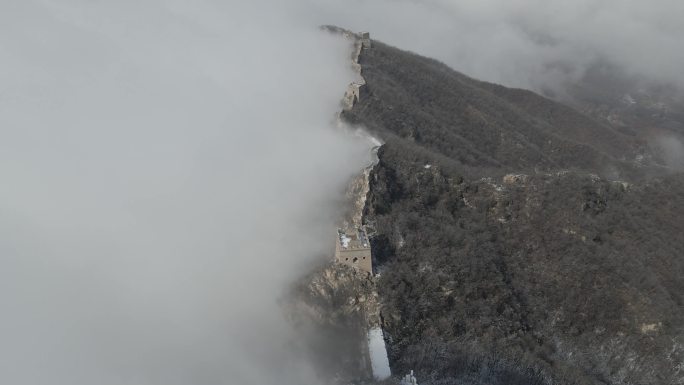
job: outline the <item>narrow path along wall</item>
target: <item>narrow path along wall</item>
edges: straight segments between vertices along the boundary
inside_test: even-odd
[[[378,162],[377,151],[381,145],[380,141],[364,131],[359,129],[354,134],[367,138],[373,145],[370,164],[362,170],[361,174],[353,180],[346,192],[351,203],[351,210],[343,221],[343,228],[338,231],[336,243],[336,262],[349,265],[369,273],[373,276],[372,258],[369,237],[363,222],[363,213],[369,188],[369,178],[372,170]],[[391,377],[391,372],[381,322],[379,307],[376,302],[375,306],[367,306],[366,347],[374,379],[381,381]],[[361,73],[361,66],[358,60],[364,50],[371,49],[371,42],[369,33],[365,32],[358,34],[334,27],[326,27],[331,31],[339,33],[353,41],[353,48],[351,60],[352,67],[358,75],[357,79],[348,86],[342,101],[342,110],[350,110],[365,95],[366,83]],[[338,112],[337,120],[339,127],[347,127]],[[377,298],[377,293],[374,289],[373,297]]]
[[[371,171],[378,161],[377,149],[382,143],[361,129],[352,130],[341,118],[341,110],[336,115],[337,126],[341,129],[351,130],[355,135],[362,137],[373,145],[371,152],[371,160],[361,173],[351,181],[346,192],[348,203],[348,208],[340,224],[336,240],[335,257],[335,262],[348,265],[373,275],[371,248],[363,221],[363,212],[367,195],[369,191],[369,177]],[[350,110],[360,99],[364,93],[365,81],[361,73],[361,67],[359,63],[359,58],[363,51],[371,47],[369,32],[363,32],[359,34],[333,26],[321,27],[333,33],[339,34],[351,41],[352,47],[350,60],[351,66],[356,75],[356,79],[349,84],[342,100],[342,110]]]

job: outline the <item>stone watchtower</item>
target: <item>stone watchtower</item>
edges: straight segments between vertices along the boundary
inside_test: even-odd
[[[361,32],[360,35],[361,39],[360,39],[362,46],[363,49],[370,49],[371,47],[371,43],[370,36],[369,32]]]
[[[338,229],[337,234],[335,254],[336,262],[348,265],[354,267],[372,274],[372,258],[370,244],[366,231],[362,228],[358,228],[353,230],[346,230]]]

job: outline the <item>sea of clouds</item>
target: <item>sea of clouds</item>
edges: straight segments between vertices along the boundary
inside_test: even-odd
[[[369,144],[335,127],[335,117],[344,88],[355,76],[349,65],[350,42],[318,30],[319,24],[336,24],[356,30],[367,30],[385,42],[438,58],[469,75],[509,85],[541,89],[577,79],[595,60],[609,58],[628,71],[663,81],[681,81],[682,2],[670,1],[472,1],[357,1],[137,1],[25,0],[0,3],[0,373],[0,383],[18,385],[318,384],[319,380],[307,359],[291,347],[294,335],[276,302],[286,286],[329,252],[345,183],[368,162]]]

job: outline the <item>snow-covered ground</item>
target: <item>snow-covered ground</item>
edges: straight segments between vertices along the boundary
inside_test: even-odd
[[[383,380],[389,378],[391,374],[388,357],[381,327],[374,327],[368,331],[368,344],[372,370],[374,378],[378,380]]]

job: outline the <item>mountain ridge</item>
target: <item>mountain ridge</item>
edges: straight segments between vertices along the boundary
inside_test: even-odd
[[[438,62],[373,41],[372,49],[362,51],[359,61],[366,84],[355,106],[340,116],[351,124],[363,127],[386,142],[378,152],[379,163],[372,170],[363,221],[376,231],[371,245],[381,276],[378,289],[393,373],[415,369],[421,384],[684,384],[684,372],[676,363],[684,361],[684,264],[683,213],[684,176],[654,162],[645,143],[558,103],[526,91],[507,88],[471,79]]]
[[[381,132],[412,140],[421,145],[455,159],[467,166],[501,168],[505,171],[524,169],[528,171],[569,168],[597,170],[616,179],[639,179],[645,174],[663,174],[662,167],[654,163],[636,165],[636,159],[652,159],[644,142],[619,132],[568,107],[525,90],[509,88],[475,80],[454,71],[438,61],[412,55],[403,66],[395,66],[393,62],[401,50],[374,41],[374,49],[363,52],[359,59],[362,69],[362,75],[367,81],[365,101],[343,115],[352,124],[362,122],[371,131]],[[390,99],[395,105],[387,104]]]

